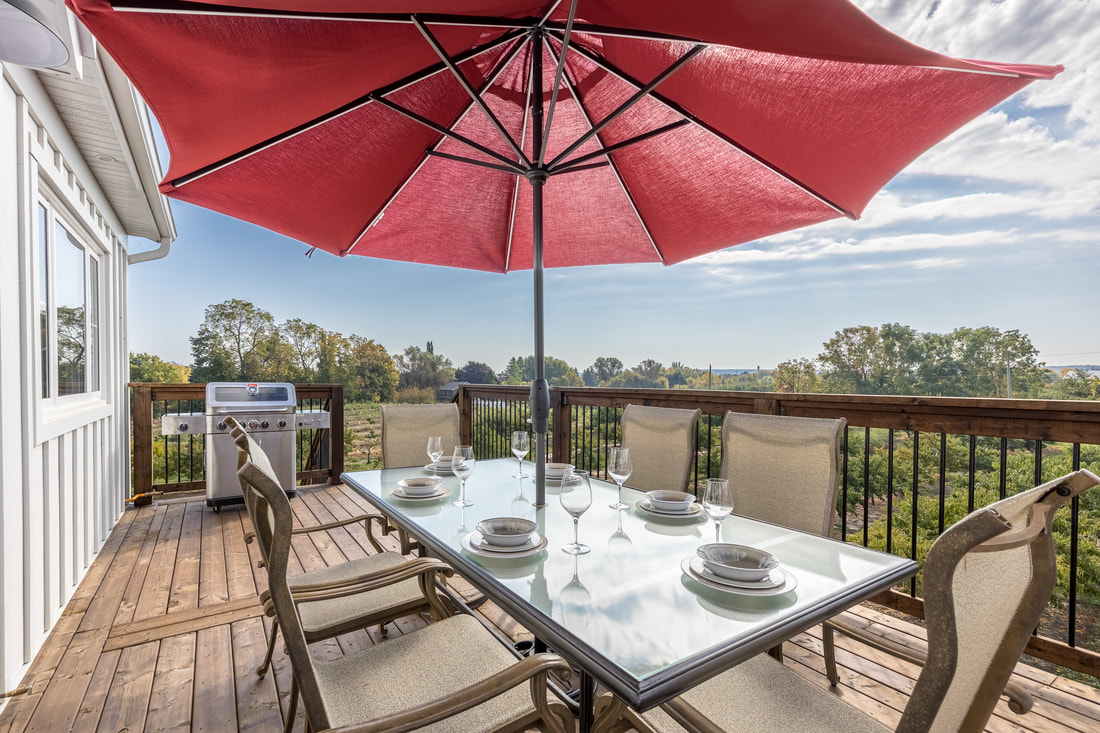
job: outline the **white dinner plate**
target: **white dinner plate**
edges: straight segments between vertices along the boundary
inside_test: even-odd
[[[439,474],[448,474],[448,475],[453,473],[451,469],[450,465],[441,465],[428,464],[423,467],[429,472],[433,472]]]
[[[643,512],[652,516],[674,518],[686,518],[697,517],[703,513],[703,507],[697,502],[693,502],[687,511],[683,512],[674,512],[659,510],[653,507],[648,499],[642,499],[636,503],[636,507]]]
[[[548,545],[548,539],[540,534],[536,534],[537,538],[515,548],[503,548],[486,544],[480,532],[474,531],[462,537],[460,541],[463,549],[482,557],[489,557],[503,559],[525,557],[538,553]]]
[[[389,495],[404,501],[424,501],[433,500],[449,496],[451,492],[449,488],[440,485],[434,493],[426,495],[412,495],[406,494],[402,488],[398,487],[391,490]]]
[[[742,595],[765,596],[779,595],[793,590],[797,585],[797,578],[781,567],[773,570],[769,577],[781,575],[783,579],[781,583],[768,587],[743,587],[748,584],[723,579],[719,582],[711,579],[719,577],[706,570],[702,559],[694,555],[683,559],[681,566],[682,571],[694,580],[708,587],[725,592]]]
[[[777,566],[760,580],[755,581],[737,580],[723,577],[713,572],[707,567],[704,559],[698,558],[700,562],[693,562],[691,568],[695,573],[710,581],[736,588],[765,590],[780,586],[786,581],[786,577],[781,568]]]

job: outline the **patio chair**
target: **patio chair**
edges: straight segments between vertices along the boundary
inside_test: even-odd
[[[566,722],[572,729],[572,718],[563,705],[548,700],[547,671],[569,669],[558,655],[536,654],[520,661],[475,618],[468,615],[452,615],[447,607],[434,608],[442,618],[427,627],[334,659],[314,659],[310,654],[300,614],[313,602],[384,590],[395,582],[418,578],[425,593],[432,597],[432,584],[421,568],[433,567],[449,575],[452,568],[435,559],[421,558],[337,589],[330,584],[290,587],[287,570],[293,523],[290,503],[274,475],[266,455],[244,431],[237,431],[235,436],[243,462],[238,474],[260,536],[269,537],[268,580],[276,615],[280,622],[293,672],[290,709],[285,720],[287,732],[294,726],[297,696],[300,692],[305,709],[306,730],[318,731],[347,726],[363,726],[363,730],[407,731],[446,721],[435,729],[462,731],[520,731],[536,723],[554,733],[564,733]]]
[[[925,560],[923,574],[928,640],[926,660],[897,726],[896,731],[979,731],[983,730],[1051,596],[1057,578],[1052,527],[1053,513],[1081,492],[1100,483],[1099,477],[1083,469],[973,512],[946,530],[936,541]],[[834,695],[766,656],[757,656],[717,676],[655,710],[639,716],[621,713],[622,703],[610,698],[602,698],[596,728],[602,731],[620,730],[629,723],[643,731],[723,731],[882,731],[887,729]]]
[[[632,472],[625,485],[645,491],[662,490],[685,490],[696,450],[696,426],[701,410],[676,409],[629,404],[623,410],[621,419],[622,447],[630,449]]]
[[[382,420],[381,433],[382,461],[384,469],[422,465],[429,460],[426,452],[427,438],[437,435],[442,437],[443,456],[451,456],[456,445],[461,444],[460,427],[460,415],[457,404],[398,404],[380,405],[380,411]],[[403,529],[397,528],[402,553],[407,554],[418,549],[418,543]]]
[[[726,414],[722,427],[722,461],[720,476],[728,480],[734,496],[734,510],[737,514],[824,536],[831,536],[836,512],[836,499],[838,490],[841,442],[846,419],[828,419],[737,413],[731,411]]]
[[[440,404],[392,404],[380,406],[382,423],[381,432],[382,461],[384,468],[408,467],[426,464],[429,460],[426,452],[427,438],[437,435],[442,437],[444,456],[449,456],[453,453],[455,446],[461,443],[460,430],[460,416],[457,403]]]
[[[325,530],[364,520],[367,530],[367,538],[378,553],[287,577],[291,589],[353,586],[377,577],[389,577],[405,566],[414,570],[407,578],[370,590],[306,603],[299,610],[302,632],[309,643],[376,625],[384,637],[387,632],[385,624],[407,615],[424,612],[440,618],[441,608],[434,581],[438,575],[438,568],[431,564],[411,562],[397,552],[383,550],[371,531],[374,523],[385,529],[387,523],[381,515],[362,515],[341,521],[291,529],[293,535]],[[255,494],[244,490],[245,504],[255,529],[246,538],[246,543],[257,539],[263,565],[269,567],[272,537],[264,532],[264,524],[256,522]],[[273,618],[264,660],[255,672],[262,679],[270,665],[280,625],[268,588],[259,596],[266,613]],[[238,468],[262,450],[253,440],[243,440],[248,435],[235,419],[227,416],[226,420],[238,445]]]

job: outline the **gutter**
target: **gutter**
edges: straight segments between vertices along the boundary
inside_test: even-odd
[[[153,250],[145,251],[133,254],[127,256],[127,265],[133,265],[137,263],[155,260],[163,258],[168,255],[171,247],[172,237],[165,237],[160,240],[159,247]]]

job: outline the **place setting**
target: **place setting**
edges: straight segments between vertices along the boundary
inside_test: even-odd
[[[397,481],[397,486],[390,491],[390,497],[406,501],[430,501],[440,499],[450,495],[450,489],[443,485],[441,477],[411,477]]]
[[[528,557],[542,551],[548,544],[548,539],[539,533],[535,522],[527,519],[511,517],[497,517],[483,520],[477,523],[476,530],[463,536],[460,541],[462,547],[469,552],[484,558],[505,559]]]
[[[663,519],[696,519],[702,517],[704,513],[703,506],[697,502],[695,495],[684,491],[664,490],[650,491],[647,496],[635,503],[635,508],[648,516]]]
[[[684,574],[703,585],[716,590],[743,595],[772,596],[790,592],[797,586],[797,578],[782,568],[776,556],[763,550],[743,545],[721,542],[720,533],[721,523],[733,510],[732,492],[726,479],[708,479],[702,508],[715,524],[715,542],[697,548],[696,554],[683,559],[680,566]]]

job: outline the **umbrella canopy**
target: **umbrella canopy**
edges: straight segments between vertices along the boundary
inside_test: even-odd
[[[535,269],[536,386],[532,389],[535,433],[545,434],[549,400],[542,377],[542,268],[628,262],[675,263],[715,250],[841,216],[856,218],[879,189],[914,158],[976,116],[1036,79],[1054,77],[1062,68],[953,59],[915,46],[879,26],[845,0],[691,0],[582,0],[542,3],[518,0],[241,0],[235,7],[199,0],[66,0],[134,82],[158,118],[172,157],[162,190],[166,195],[238,217],[331,252],[502,272]],[[543,497],[542,440],[536,440],[540,505]]]

